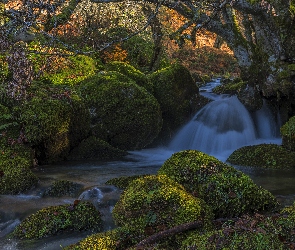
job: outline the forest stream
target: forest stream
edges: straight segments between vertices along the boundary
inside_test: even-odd
[[[104,222],[104,231],[115,227],[110,214],[122,191],[104,183],[108,180],[115,177],[146,174],[156,174],[161,164],[175,152],[186,149],[196,149],[214,156],[220,160],[225,161],[234,150],[243,146],[264,143],[282,144],[279,136],[280,118],[272,114],[265,104],[261,110],[251,114],[246,109],[235,96],[231,97],[224,95],[216,95],[211,92],[212,88],[220,83],[220,78],[200,88],[201,94],[213,100],[202,109],[182,128],[168,145],[162,147],[129,152],[129,154],[124,160],[104,162],[100,161],[70,161],[52,165],[40,166],[34,171],[40,179],[40,185],[32,191],[18,195],[0,195],[0,249],[7,250],[54,250],[75,243],[81,239],[86,237],[89,233],[62,234],[57,236],[31,241],[17,241],[6,236],[26,217],[44,207],[53,205],[70,204],[77,199],[91,201],[102,214]],[[295,170],[290,169],[282,170],[261,169],[249,167],[234,166],[250,176],[256,184],[270,191],[283,205],[291,205],[295,199]],[[42,192],[55,180],[69,180],[83,185],[83,191],[76,197],[61,197],[57,198],[47,197],[42,197]]]

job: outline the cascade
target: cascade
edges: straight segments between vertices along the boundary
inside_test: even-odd
[[[277,125],[280,124],[279,114],[277,118],[274,115],[268,107],[264,99],[263,105],[261,109],[256,111],[253,115],[254,122],[257,130],[257,134],[259,138],[265,138],[263,139],[272,138],[276,138],[280,136],[279,129],[280,126]]]
[[[212,155],[217,155],[224,151],[234,150],[239,147],[249,144],[256,139],[254,124],[250,115],[246,108],[242,105],[236,96],[232,96],[232,97],[215,100],[208,104],[199,111],[188,124],[184,126],[170,143],[169,148],[178,151],[186,149],[196,149]]]

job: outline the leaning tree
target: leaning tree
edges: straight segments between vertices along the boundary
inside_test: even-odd
[[[241,77],[247,83],[244,91],[245,95],[240,98],[247,102],[247,99],[254,100],[260,97],[266,98],[276,104],[282,109],[285,114],[285,118],[292,114],[295,106],[294,98],[295,88],[295,0],[200,0],[196,1],[192,0],[179,1],[165,0],[146,0],[150,3],[153,3],[158,6],[160,5],[176,11],[187,19],[187,22],[177,31],[170,36],[181,44],[187,39],[194,41],[197,31],[201,28],[213,32],[223,39],[232,50],[237,60],[241,70]],[[104,3],[125,1],[127,0],[91,0],[94,2]],[[262,102],[248,102],[248,105],[258,109]]]

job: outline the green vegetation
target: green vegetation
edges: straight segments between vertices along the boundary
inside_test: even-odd
[[[174,65],[157,71],[149,75],[149,80],[153,83],[154,87],[154,95],[160,104],[162,112],[163,120],[162,136],[166,136],[174,132],[181,125],[190,118],[192,114],[194,114],[197,109],[198,97],[198,88],[194,82],[190,73],[185,67],[179,64],[174,64]]]
[[[42,209],[31,215],[21,222],[15,229],[12,234],[14,237],[22,239],[37,239],[57,234],[62,232],[71,231],[86,231],[90,230],[96,232],[101,229],[101,223],[102,223],[100,214],[91,203],[82,201],[77,204],[71,204],[47,207]]]
[[[24,144],[26,140],[22,132],[20,134],[20,127],[14,117],[10,109],[0,104],[1,115],[0,116],[0,185],[0,194],[17,194],[28,190],[37,185],[38,179],[32,172],[30,169],[33,165],[33,153],[32,149]]]
[[[109,63],[105,66],[108,71],[115,71],[127,76],[128,77],[134,81],[135,81],[135,83],[142,87],[144,87],[148,92],[153,93],[153,85],[150,81],[149,83],[147,76],[140,71],[135,68],[129,64],[122,62],[118,62],[114,61]]]
[[[225,81],[225,84],[224,82],[220,85],[214,88],[213,91],[214,93],[219,94],[229,94],[234,95],[239,93],[242,89],[246,87],[246,82],[243,82],[241,79],[237,78],[232,81]]]
[[[92,58],[88,56],[82,55],[74,55],[72,52],[54,47],[44,47],[40,42],[34,42],[29,45],[29,51],[33,51],[37,53],[30,53],[29,58],[32,63],[35,72],[40,74],[40,70],[42,70],[42,79],[51,81],[54,84],[64,84],[72,86],[85,79],[89,77],[94,75],[97,69],[100,68],[97,61]]]
[[[125,150],[140,149],[151,143],[158,134],[162,126],[162,122],[160,106],[155,98],[143,88],[139,86],[130,80],[126,81],[120,80],[123,78],[127,80],[127,77],[117,72],[110,72],[106,73],[102,72],[95,76],[81,83],[79,89],[89,108],[92,113],[92,133],[113,146]]]
[[[70,88],[64,85],[57,86],[45,81],[35,81],[28,90],[28,94],[31,98],[21,105],[15,106],[15,115],[18,119],[18,121],[24,128],[24,133],[31,147],[35,149],[37,158],[40,163],[45,163],[54,162],[65,159],[72,147],[77,146],[80,142],[82,140],[88,136],[90,129],[90,116],[89,112],[81,98]]]
[[[216,245],[221,249],[244,249],[248,250],[257,249],[290,249],[294,243],[295,207],[295,202],[292,206],[285,208],[279,213],[269,216],[264,216],[260,214],[256,214],[252,216],[245,215],[235,220],[227,220],[221,227],[214,231],[209,231],[206,233],[201,235],[197,232],[192,232],[191,235],[184,240],[181,249],[190,249],[190,248],[203,250],[212,249],[216,249]]]
[[[120,158],[126,155],[126,151],[121,150],[116,148],[112,146],[106,142],[94,136],[91,136],[86,139],[85,139],[76,147],[71,151],[69,156],[66,158],[72,160],[93,159],[107,160]]]
[[[236,150],[228,157],[227,161],[232,164],[244,166],[248,166],[268,168],[283,168],[281,169],[290,168],[295,168],[295,153],[290,151],[286,149],[281,146],[274,144],[261,144],[259,145],[247,146],[240,148]]]
[[[69,196],[73,197],[77,196],[79,191],[81,191],[81,190],[83,186],[80,184],[76,183],[66,180],[57,180],[53,182],[51,186],[44,191],[43,195],[44,197],[49,196],[57,197],[64,196]]]
[[[115,229],[104,232],[91,235],[73,245],[63,248],[65,250],[86,250],[90,249],[93,250],[101,250],[103,249],[108,250],[127,249],[130,245],[129,239],[131,236],[127,229],[121,228],[117,228]]]
[[[256,185],[248,176],[228,165],[227,165],[213,157],[199,151],[193,150],[187,150],[173,154],[162,166],[157,173],[164,174],[184,186],[186,190],[198,197],[202,198],[212,209],[216,217],[234,217],[246,213],[251,213],[259,211],[263,212],[270,211],[276,208],[278,204],[274,196],[266,190]]]
[[[174,181],[163,175],[154,176],[147,176],[137,179],[130,183],[115,206],[113,212],[113,216],[115,221],[118,226],[127,228],[136,234],[130,240],[134,243],[150,235],[165,229],[184,223],[198,220],[202,221],[205,228],[211,227],[212,214],[211,210],[204,201],[191,195],[185,191],[183,187]]]
[[[284,147],[289,150],[294,151],[295,151],[295,116],[293,116],[281,127],[282,143],[283,147]]]

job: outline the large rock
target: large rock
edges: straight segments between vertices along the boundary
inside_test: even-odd
[[[136,235],[131,238],[134,243],[150,235],[166,229],[185,223],[199,220],[203,222],[204,228],[210,227],[211,225],[212,214],[211,210],[202,199],[197,198],[186,192],[182,186],[164,175],[153,175],[139,178],[130,183],[130,184],[121,196],[120,199],[115,206],[113,212],[113,216],[116,223],[119,226],[127,228]]]
[[[56,206],[52,206],[44,208],[31,215],[22,221],[15,229],[12,234],[14,237],[22,239],[37,239],[50,236],[55,235],[62,232],[73,231],[85,231],[91,230],[95,232],[99,231],[101,228],[101,224],[102,222],[100,213],[95,209],[94,205],[88,202],[82,202],[82,201],[77,204],[69,204]]]
[[[190,73],[185,67],[179,64],[176,64],[171,66],[157,71],[153,73],[149,76],[150,81],[154,84],[154,95],[159,102],[161,107],[163,119],[163,127],[162,131],[164,132],[163,136],[167,136],[165,134],[173,134],[177,128],[182,125],[195,113],[198,108],[199,101],[198,96],[199,90]]]
[[[45,86],[41,87],[36,86],[36,89],[39,89],[38,95],[26,102],[19,110],[20,120],[24,127],[24,132],[27,139],[36,151],[36,155],[40,163],[50,163],[65,159],[71,148],[77,145],[83,139],[87,137],[90,129],[90,115],[88,110],[80,98],[76,95],[61,88],[57,88],[48,84],[47,88],[57,89],[50,93],[49,90],[47,94],[43,93]]]
[[[282,126],[280,130],[282,137],[282,146],[289,150],[294,151],[295,151],[295,116],[293,116]]]
[[[35,174],[34,175],[30,169],[34,165],[33,158],[33,152],[31,148],[25,145],[26,139],[23,134],[20,126],[17,120],[14,119],[13,113],[9,108],[4,106],[0,104],[0,194],[17,194],[28,190],[37,185],[38,179]]]
[[[80,92],[87,104],[91,112],[92,118],[92,128],[93,134],[117,148],[127,150],[140,149],[151,143],[158,134],[162,125],[162,119],[160,105],[154,97],[143,88],[134,83],[131,79],[117,72],[102,72],[93,77],[80,83]]]
[[[273,144],[261,144],[259,145],[254,145],[242,147],[236,150],[228,157],[227,162],[237,165],[246,166],[258,167],[269,168],[279,168],[283,169],[290,168],[295,168],[295,152],[291,152],[283,147],[279,145]]]
[[[193,150],[187,150],[173,154],[162,166],[157,173],[164,174],[181,184],[192,194],[205,200],[212,209],[216,217],[234,217],[246,213],[252,213],[258,211],[265,212],[273,209],[277,207],[278,203],[275,198],[271,193],[255,184],[248,176],[228,165],[220,161],[213,157],[199,151]]]

